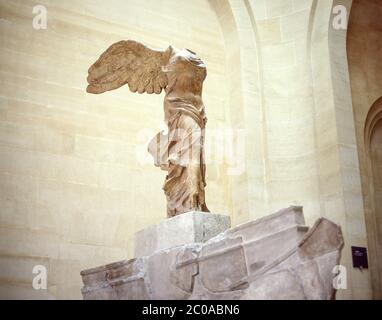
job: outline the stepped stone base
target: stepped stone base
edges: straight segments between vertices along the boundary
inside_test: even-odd
[[[203,243],[222,232],[230,228],[230,217],[226,215],[214,214],[196,211],[192,211],[166,220],[139,231],[135,235],[135,257],[140,257],[152,254],[156,251],[170,248],[179,245],[194,243]]]
[[[334,276],[333,269],[339,263],[343,242],[341,227],[326,219],[320,218],[310,230],[305,224],[301,207],[291,207],[263,218],[240,225],[222,232],[203,243],[203,233],[191,232],[191,234],[199,234],[199,242],[183,244],[152,252],[157,247],[151,246],[149,255],[119,262],[87,270],[81,272],[84,285],[82,292],[85,299],[298,299],[334,299],[335,291],[332,285]],[[167,226],[156,227],[147,233],[149,238],[161,230],[172,230],[173,226],[167,229]],[[203,226],[194,225],[195,230],[203,230]],[[143,249],[138,248],[137,253],[143,253]],[[143,239],[142,233],[138,238]],[[195,217],[194,212],[189,215]]]

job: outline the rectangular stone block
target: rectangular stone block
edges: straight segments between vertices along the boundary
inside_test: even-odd
[[[156,251],[170,248],[174,246],[199,242],[203,243],[222,232],[230,228],[230,217],[226,215],[215,214],[202,212],[192,211],[163,221],[155,225],[150,226],[137,232],[135,235],[135,257],[140,257],[152,254]]]

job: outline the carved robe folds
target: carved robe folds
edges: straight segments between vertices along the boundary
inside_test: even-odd
[[[167,134],[160,132],[153,138],[149,146],[149,151],[153,156],[155,165],[168,172],[163,188],[167,198],[167,214],[169,218],[192,210],[199,211],[209,212],[205,202],[205,196],[204,189],[206,185],[205,178],[204,146],[206,118],[204,112],[204,108],[199,109],[189,102],[183,99],[171,99],[165,103],[167,124],[169,129]]]

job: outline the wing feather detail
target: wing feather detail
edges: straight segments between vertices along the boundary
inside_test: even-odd
[[[153,94],[151,93],[159,94],[167,86],[168,82],[166,74],[162,69],[169,61],[171,53],[171,46],[166,50],[160,50],[152,49],[138,42],[130,40],[118,42],[110,46],[89,69],[88,74],[88,83],[87,92],[97,94],[116,89],[128,83],[129,89],[134,92]]]

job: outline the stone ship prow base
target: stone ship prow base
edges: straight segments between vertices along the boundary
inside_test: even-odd
[[[305,224],[302,207],[291,207],[268,216],[235,227],[222,232],[203,243],[189,243],[159,250],[148,255],[87,270],[81,272],[84,285],[82,292],[84,299],[251,299],[335,299],[335,290],[333,283],[335,266],[339,264],[344,242],[340,226],[322,217],[309,229]]]

